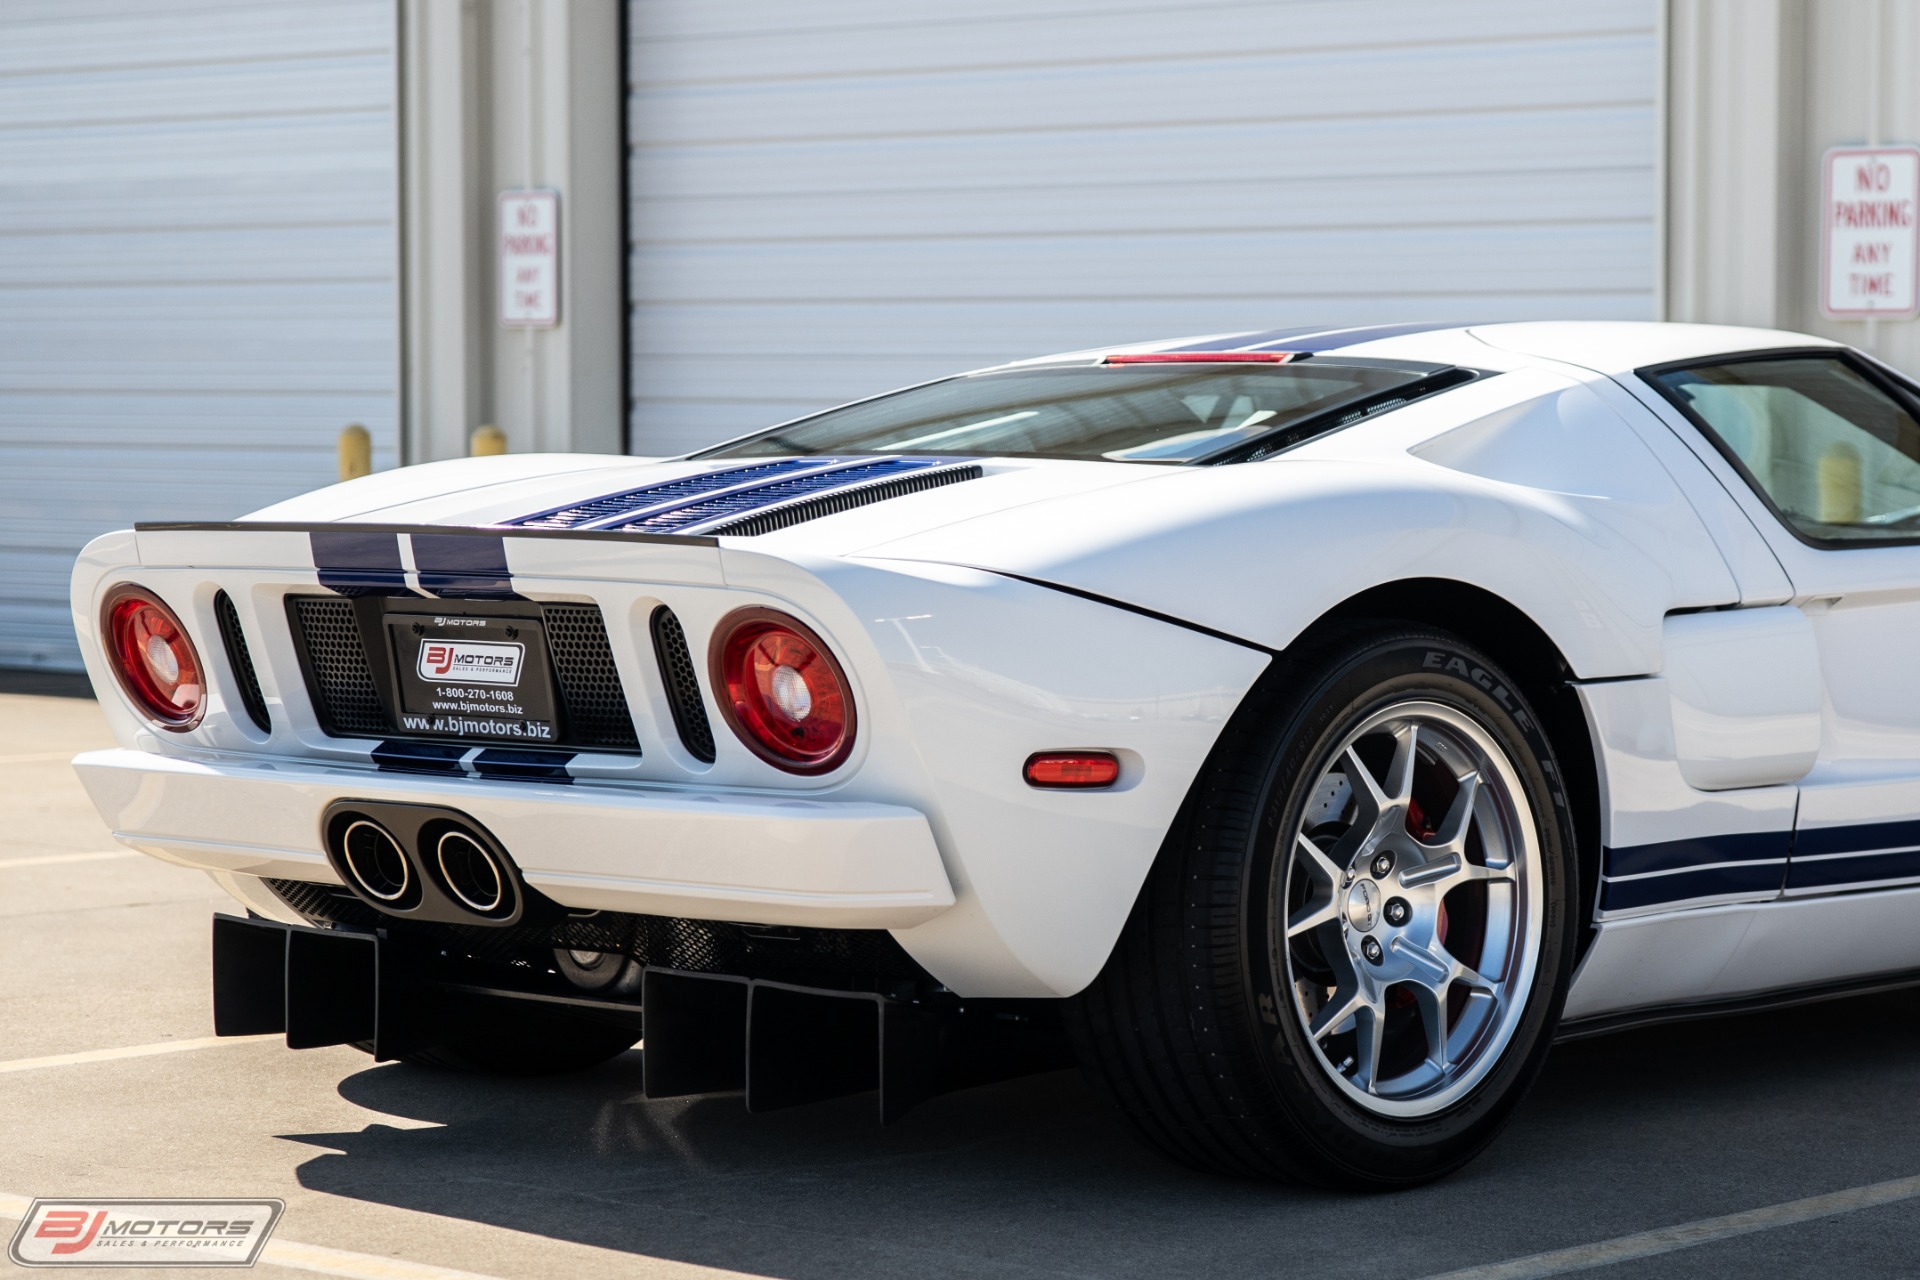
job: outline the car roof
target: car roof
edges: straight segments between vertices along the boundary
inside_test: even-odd
[[[1415,322],[1360,326],[1310,326],[1194,336],[1115,345],[1018,362],[1023,365],[1096,359],[1114,352],[1288,351],[1463,363],[1463,339],[1483,347],[1572,364],[1609,374],[1623,374],[1644,366],[1734,352],[1797,347],[1843,345],[1827,339],[1794,332],[1727,326],[1645,321],[1534,321],[1490,324]]]

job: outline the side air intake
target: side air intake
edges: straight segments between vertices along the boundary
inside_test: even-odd
[[[662,604],[651,615],[650,625],[658,663],[676,727],[682,742],[689,753],[705,764],[715,761],[715,742],[702,700],[697,673],[682,626],[670,608]]]
[[[707,525],[700,532],[717,535],[750,536],[768,533],[822,517],[902,496],[982,477],[984,471],[979,464],[963,464],[860,485],[794,501],[730,521]]]
[[[214,601],[216,616],[232,674],[239,687],[242,703],[250,719],[262,732],[271,730],[269,714],[235,605],[225,591],[219,591]]]

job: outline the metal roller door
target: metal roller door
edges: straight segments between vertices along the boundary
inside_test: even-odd
[[[640,454],[677,451],[858,395],[1005,358],[1145,337],[1284,325],[1421,319],[1650,318],[1655,313],[1657,8],[1654,0],[1544,6],[1531,0],[1316,0],[1117,5],[1108,0],[983,0],[963,6],[907,6],[887,1],[631,0],[629,11],[631,447]]]
[[[376,466],[393,466],[396,415],[393,58],[393,0],[199,0],[166,7],[138,0],[11,0],[0,8],[0,665],[78,666],[65,590],[74,554],[90,536],[143,519],[227,517],[333,480],[337,432],[356,421],[373,433]]]

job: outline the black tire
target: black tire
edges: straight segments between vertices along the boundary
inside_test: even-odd
[[[613,1059],[631,1048],[641,1038],[638,1027],[541,1005],[508,1006],[492,1003],[465,1011],[441,1010],[431,1042],[391,1053],[391,1059],[420,1067],[470,1074],[528,1077],[558,1074],[588,1068]],[[374,1046],[363,1042],[354,1046],[371,1053]]]
[[[1237,714],[1192,788],[1103,973],[1066,1011],[1077,1054],[1094,1084],[1160,1153],[1207,1172],[1349,1189],[1393,1189],[1445,1176],[1484,1150],[1507,1121],[1544,1061],[1563,1005],[1577,933],[1570,905],[1578,901],[1573,821],[1550,743],[1516,684],[1489,659],[1453,635],[1425,628],[1379,624],[1341,628],[1282,657]],[[1342,1088],[1332,1053],[1319,1050],[1293,1000],[1307,1000],[1294,967],[1296,918],[1272,895],[1291,892],[1295,865],[1277,860],[1321,810],[1306,809],[1315,787],[1324,806],[1328,774],[1346,733],[1402,706],[1434,704],[1476,723],[1505,754],[1529,809],[1539,870],[1525,873],[1541,896],[1526,899],[1513,887],[1503,909],[1528,910],[1533,950],[1530,984],[1503,1040],[1487,1039],[1477,1083],[1430,1115],[1386,1116],[1354,1101],[1364,1088]],[[1345,912],[1301,938],[1353,938]],[[1449,1013],[1441,1013],[1438,1068],[1447,1067]],[[1384,1040],[1395,1016],[1382,992],[1377,1027]],[[1446,943],[1446,898],[1436,908],[1439,947]],[[1441,981],[1440,1009],[1454,990]],[[1370,1076],[1382,1077],[1378,1051]]]

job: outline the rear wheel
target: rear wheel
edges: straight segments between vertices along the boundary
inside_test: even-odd
[[[1342,634],[1287,663],[1238,716],[1196,784],[1104,972],[1074,1004],[1072,1023],[1088,1071],[1157,1148],[1206,1170],[1350,1187],[1399,1187],[1447,1174],[1488,1145],[1537,1074],[1564,997],[1572,950],[1573,828],[1549,743],[1513,682],[1489,660],[1453,636],[1414,628]]]

